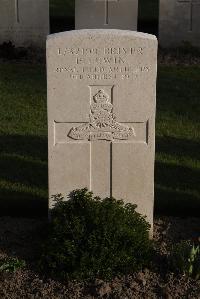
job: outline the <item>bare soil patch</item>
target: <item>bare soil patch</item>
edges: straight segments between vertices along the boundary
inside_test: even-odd
[[[37,271],[37,259],[40,253],[40,246],[44,237],[47,221],[43,219],[22,219],[18,218],[0,217],[0,259],[7,257],[17,257],[26,261],[26,267],[14,273],[0,273],[0,298],[20,299],[25,298],[62,298],[77,299],[112,298],[116,299],[153,298],[200,298],[200,281],[196,281],[183,276],[178,276],[168,270],[166,257],[172,244],[181,240],[196,240],[200,235],[200,218],[186,218],[164,217],[156,218],[154,226],[154,239],[157,243],[156,247],[157,255],[151,268],[125,277],[116,277],[110,282],[97,279],[93,281],[85,281],[81,282],[75,281],[58,281],[43,274]]]

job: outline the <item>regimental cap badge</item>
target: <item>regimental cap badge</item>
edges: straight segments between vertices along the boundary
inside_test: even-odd
[[[74,127],[69,131],[68,136],[69,137],[76,140],[87,140],[91,141],[98,140],[103,140],[112,141],[116,139],[119,140],[128,140],[131,136],[135,136],[134,128],[128,126],[123,124],[118,123],[114,114],[113,113],[113,104],[109,102],[110,97],[103,89],[99,89],[99,91],[92,97],[93,101],[90,106],[90,112],[89,117],[90,121],[88,123],[84,123],[78,126],[79,127]]]

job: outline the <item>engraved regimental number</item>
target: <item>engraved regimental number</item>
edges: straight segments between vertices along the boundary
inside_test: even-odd
[[[103,89],[99,89],[99,90],[93,97],[92,102],[90,106],[90,112],[89,116],[90,122],[85,124],[83,124],[77,127],[73,127],[68,134],[68,138],[69,137],[76,140],[90,140],[88,141],[103,140],[112,141],[116,139],[119,140],[128,140],[131,136],[135,136],[134,128],[128,126],[123,124],[118,123],[115,116],[113,112],[113,105],[109,101],[109,96]]]
[[[19,19],[19,0],[14,0],[15,2],[15,11],[16,21],[18,24],[20,20]]]
[[[189,31],[193,31],[193,16],[194,10],[196,5],[200,5],[200,0],[178,0],[178,3],[189,4],[190,6],[190,20],[189,27]]]
[[[95,2],[98,2],[96,1],[101,2],[99,1],[104,2],[105,8],[105,22],[104,20],[105,24],[105,25],[109,25],[109,2],[117,2],[120,0],[95,0]]]

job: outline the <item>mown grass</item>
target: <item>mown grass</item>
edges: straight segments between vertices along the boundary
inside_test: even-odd
[[[179,214],[188,215],[186,214],[200,215],[200,131],[200,105],[199,101],[200,87],[199,83],[200,77],[200,68],[191,66],[189,67],[181,67],[170,66],[159,68],[158,84],[156,142],[157,146],[156,161],[156,210],[160,212],[172,214]]]
[[[45,68],[40,65],[36,65],[17,63],[3,63],[0,67],[0,143],[0,214],[35,216],[46,215],[47,211],[47,129]],[[199,97],[200,93],[200,68],[192,66],[183,67],[167,66],[160,66],[158,73],[157,117],[156,134],[156,162],[155,185],[155,209],[157,213],[180,215],[199,215],[200,205],[200,186],[199,182],[200,168],[200,121],[199,117],[200,113]]]
[[[74,29],[75,25],[74,17],[75,13],[75,0],[50,0],[50,27],[51,33],[53,33],[70,30]]]
[[[27,64],[16,64],[6,63],[1,65],[0,70],[0,131],[0,204],[0,213],[11,215],[13,214],[20,215],[45,215],[47,208],[47,127],[46,104],[46,94],[45,71],[39,66],[35,66]]]
[[[74,16],[75,12],[75,0],[50,0],[50,16],[55,17],[69,17]]]

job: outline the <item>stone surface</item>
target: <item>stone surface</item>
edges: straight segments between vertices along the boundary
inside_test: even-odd
[[[174,47],[179,46],[185,41],[189,43],[194,46],[200,46],[200,0],[160,0],[159,25],[159,42],[161,46],[166,47]]]
[[[76,0],[75,15],[75,29],[84,29],[89,28],[94,29],[98,28],[103,29],[109,29],[111,28],[116,29],[133,30],[137,30],[138,8],[138,0]]]
[[[0,0],[0,44],[10,41],[16,46],[30,46],[45,47],[46,36],[49,34],[49,0]]]
[[[153,217],[154,182],[155,123],[157,41],[154,36],[130,31],[116,30],[80,30],[50,35],[47,41],[48,98],[49,160],[49,197],[58,193],[67,194],[74,189],[86,187],[102,197],[112,196],[118,199],[122,198],[127,202],[137,203],[139,212],[147,216],[148,220],[152,225]],[[50,198],[49,206],[52,207],[53,203]]]

